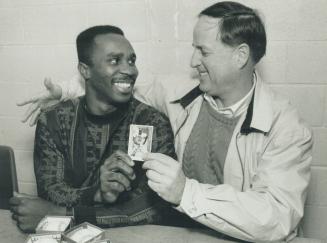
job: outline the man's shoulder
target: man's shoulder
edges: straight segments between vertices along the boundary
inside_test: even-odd
[[[141,122],[156,122],[167,123],[169,122],[168,118],[165,114],[146,104],[135,98],[133,98],[132,104],[133,102],[134,118],[137,120]]]
[[[196,77],[192,77],[187,75],[169,75],[169,76],[158,78],[157,82],[161,84],[159,86],[160,92],[166,93],[167,98],[171,101],[178,99],[179,99],[185,95],[194,88],[199,85],[199,81]]]
[[[277,91],[273,90],[271,93],[272,100],[273,118],[273,123],[275,124],[274,128],[278,130],[285,132],[283,133],[293,134],[293,135],[297,134],[301,136],[311,136],[312,131],[311,131],[310,127],[307,123],[301,116],[298,110],[292,103],[290,99],[286,96],[282,94]]]
[[[80,97],[78,98],[77,98],[61,102],[60,102],[57,104],[47,108],[43,111],[42,112],[40,116],[40,120],[45,120],[54,119],[54,117],[59,117],[57,118],[68,120],[66,119],[71,119],[74,115],[78,105],[80,101]]]

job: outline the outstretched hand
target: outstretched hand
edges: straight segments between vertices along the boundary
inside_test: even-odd
[[[52,82],[50,78],[45,78],[44,83],[45,88],[46,86],[46,90],[45,90],[31,98],[22,101],[17,103],[18,106],[23,106],[29,104],[30,104],[23,117],[22,122],[26,123],[29,119],[29,125],[32,126],[36,124],[38,117],[42,110],[46,108],[56,104],[60,101],[62,94],[62,90],[60,86]]]

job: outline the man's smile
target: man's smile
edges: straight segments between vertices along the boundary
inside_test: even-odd
[[[123,77],[125,78],[115,78],[112,82],[113,87],[118,91],[121,93],[126,94],[131,93],[135,82],[132,78],[128,77]]]

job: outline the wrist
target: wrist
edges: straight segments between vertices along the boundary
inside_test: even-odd
[[[100,189],[98,189],[95,194],[94,197],[94,202],[101,203],[102,201],[102,197]]]
[[[65,215],[68,216],[74,216],[74,208],[72,207],[66,207],[66,211]]]
[[[186,179],[185,174],[183,177],[182,175],[182,179],[180,187],[178,194],[179,195],[176,203],[177,205],[181,205],[180,204],[182,200],[185,188],[186,183]]]
[[[64,207],[58,206],[56,205],[52,208],[51,213],[52,215],[65,216],[66,214],[66,208]]]

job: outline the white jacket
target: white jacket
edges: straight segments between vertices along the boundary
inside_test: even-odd
[[[284,99],[275,93],[257,77],[257,81],[254,93],[254,97],[247,111],[241,116],[233,134],[227,153],[224,170],[224,184],[218,185],[202,184],[193,179],[187,179],[181,202],[177,209],[185,213],[195,220],[213,229],[239,239],[255,242],[285,240],[293,238],[296,234],[297,227],[303,215],[304,206],[310,175],[310,165],[312,158],[312,133],[299,117],[295,109]],[[185,145],[198,116],[204,97],[196,91],[197,82],[193,80],[187,82],[183,79],[171,79],[162,81],[157,81],[150,85],[136,86],[135,91],[135,97],[153,106],[164,113],[169,117],[175,136],[175,146],[179,161],[182,161]]]

